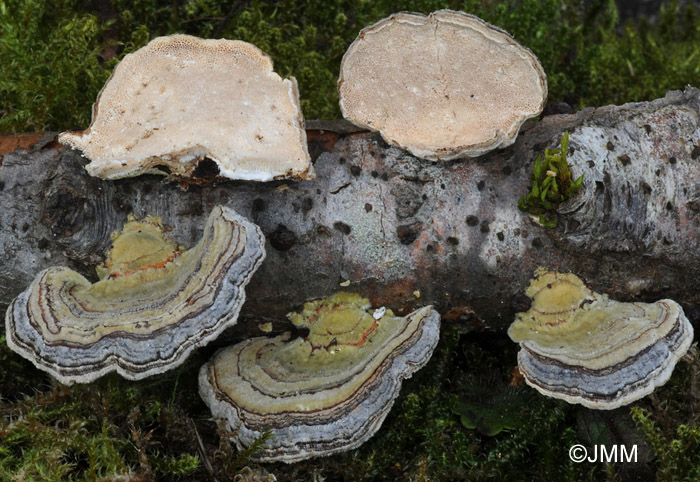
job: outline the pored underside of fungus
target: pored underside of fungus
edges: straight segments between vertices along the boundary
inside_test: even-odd
[[[229,40],[206,40],[184,34],[155,38],[148,45],[125,57],[117,66],[94,103],[92,123],[87,130],[61,133],[59,141],[83,152],[92,161],[85,167],[91,175],[107,179],[131,177],[146,173],[166,173],[175,178],[190,178],[201,159],[209,158],[217,164],[220,176],[235,179],[266,181],[277,179],[309,179],[315,176],[308,151],[296,80],[292,77],[284,79],[274,72],[270,57],[252,44]]]
[[[649,394],[669,379],[678,360],[686,353],[693,339],[693,330],[681,307],[674,301],[666,299],[651,303],[624,303],[611,300],[606,296],[592,291],[575,275],[552,272],[539,268],[526,293],[532,300],[530,311],[516,314],[516,319],[509,329],[508,335],[522,347],[518,355],[519,368],[527,383],[543,394],[596,409],[612,409],[628,404]]]
[[[106,260],[98,269],[99,282],[92,283],[78,273],[64,267],[52,267],[41,272],[26,290],[13,301],[6,313],[7,342],[12,349],[65,384],[90,382],[110,371],[116,371],[126,378],[137,379],[164,372],[182,363],[192,350],[209,342],[227,327],[234,324],[245,298],[244,288],[264,257],[264,237],[259,228],[227,208],[219,206],[214,209],[207,220],[201,240],[191,249],[185,250],[165,238],[160,218],[148,217],[140,221],[131,217],[120,233],[116,234]]]
[[[513,143],[523,122],[541,112],[545,104],[547,93],[546,75],[534,54],[520,45],[506,32],[466,13],[447,10],[441,10],[426,16],[414,13],[396,13],[362,30],[343,57],[338,85],[342,115],[359,126],[380,132],[386,141],[409,151],[415,156],[431,160],[448,160],[466,156],[473,157]]]
[[[402,318],[394,316],[391,311],[371,310],[369,302],[358,295],[339,293],[330,298],[307,303],[301,313],[290,314],[289,318],[306,336],[293,337],[290,333],[274,338],[252,338],[218,352],[200,371],[200,394],[211,410],[214,417],[225,421],[236,444],[241,450],[251,446],[266,430],[274,434],[252,457],[259,461],[281,461],[289,463],[315,456],[321,456],[352,449],[367,441],[379,428],[399,393],[402,381],[426,364],[438,342],[440,318],[438,313],[430,307],[422,308]]]

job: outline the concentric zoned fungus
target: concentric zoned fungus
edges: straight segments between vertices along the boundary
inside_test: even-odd
[[[442,9],[428,16],[412,13],[398,13],[362,30],[343,58],[339,81],[340,105],[343,116],[359,126],[379,131],[387,141],[410,151],[413,155],[430,160],[448,160],[465,156],[476,157],[498,147],[504,147],[513,143],[523,122],[541,112],[547,97],[546,76],[536,57],[504,31],[468,14]]]
[[[532,300],[531,310],[518,314],[507,334],[522,346],[518,356],[519,368],[527,383],[543,394],[596,409],[611,409],[628,404],[647,395],[669,379],[677,361],[684,355],[692,342],[693,330],[681,307],[673,300],[661,300],[651,304],[618,302],[588,289],[576,275],[551,272],[539,268],[526,293]]]
[[[295,325],[309,334],[305,337],[292,338],[289,334],[274,338],[253,338],[218,352],[200,371],[200,393],[215,417],[226,420],[239,450],[248,447],[266,431],[271,431],[273,435],[253,457],[260,461],[281,461],[289,463],[315,456],[327,455],[357,447],[370,438],[379,428],[399,393],[402,381],[427,363],[438,341],[440,317],[431,307],[424,307],[402,318],[395,317],[391,311],[372,313],[368,301],[357,295],[341,293],[327,299],[307,303],[302,313],[288,315]]]
[[[242,41],[220,40],[205,40],[185,35],[174,35],[155,39],[141,49],[124,57],[100,93],[94,106],[92,122],[87,131],[65,132],[58,137],[60,142],[81,150],[92,162],[85,167],[90,174],[107,180],[165,171],[176,177],[190,177],[201,159],[207,157],[217,163],[220,175],[228,178],[264,181],[283,178],[309,179],[315,176],[308,151],[296,80],[292,77],[284,80],[274,72],[271,58],[253,45]]]
[[[77,273],[65,267],[49,268],[40,273],[28,288],[13,301],[6,314],[7,342],[12,349],[65,384],[89,382],[114,369],[128,379],[139,379],[166,371],[182,363],[193,349],[205,344],[235,322],[245,298],[244,287],[265,256],[263,236],[259,228],[225,207],[216,207],[207,219],[202,238],[196,246],[186,252],[164,238],[159,218],[148,217],[140,221],[131,219],[116,237],[103,267],[98,268],[99,281],[93,284]]]

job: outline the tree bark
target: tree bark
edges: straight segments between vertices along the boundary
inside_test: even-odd
[[[377,134],[354,131],[341,123],[308,125],[317,178],[311,181],[259,183],[203,180],[186,188],[151,175],[111,182],[90,177],[83,167],[87,161],[77,152],[60,146],[47,134],[30,149],[19,149],[3,156],[0,166],[0,304],[8,304],[42,268],[64,264],[95,280],[94,268],[110,245],[110,233],[121,228],[128,214],[160,216],[172,229],[172,237],[188,248],[198,240],[207,215],[217,203],[229,206],[259,225],[267,235],[267,259],[249,284],[243,316],[257,320],[281,319],[306,300],[344,289],[367,294],[375,305],[387,305],[401,312],[432,303],[441,313],[467,313],[469,306],[489,328],[504,330],[523,307],[522,293],[537,266],[577,273],[595,290],[623,300],[654,300],[668,296],[682,304],[693,321],[700,318],[700,91],[691,87],[654,101],[584,110],[570,115],[553,115],[525,125],[515,145],[475,159],[441,163],[425,162],[383,142]],[[561,208],[557,228],[545,231],[517,208],[518,198],[528,192],[533,161],[547,147],[556,147],[565,131],[570,132],[569,161],[575,176],[585,174],[583,190]]]

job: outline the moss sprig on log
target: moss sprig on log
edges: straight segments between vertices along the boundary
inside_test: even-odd
[[[570,167],[566,159],[568,148],[568,132],[563,135],[560,148],[550,149],[545,148],[544,159],[540,155],[535,161],[531,179],[532,183],[529,193],[519,199],[518,206],[521,211],[537,216],[540,224],[545,228],[555,228],[558,218],[555,210],[560,204],[576,194],[581,188],[583,181],[583,174],[574,180]]]

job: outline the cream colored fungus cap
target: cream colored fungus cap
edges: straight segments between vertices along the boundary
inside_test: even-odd
[[[85,167],[91,175],[108,180],[158,172],[158,166],[166,166],[173,177],[190,177],[201,158],[211,158],[218,166],[220,176],[235,179],[266,181],[285,178],[310,180],[314,174],[308,150],[296,79],[283,79],[274,72],[270,57],[252,44],[230,40],[206,40],[184,34],[155,38],[146,46],[127,56],[119,63],[96,99],[91,126],[85,131],[63,132],[58,141],[80,150],[92,161]]]
[[[546,75],[534,54],[520,45],[506,32],[466,13],[447,10],[441,10],[426,16],[414,13],[397,13],[362,30],[343,57],[339,82],[340,106],[344,117],[359,126],[378,131],[387,142],[402,147],[418,157],[431,160],[448,160],[466,156],[473,157],[513,143],[523,122],[541,112],[547,97]]]

